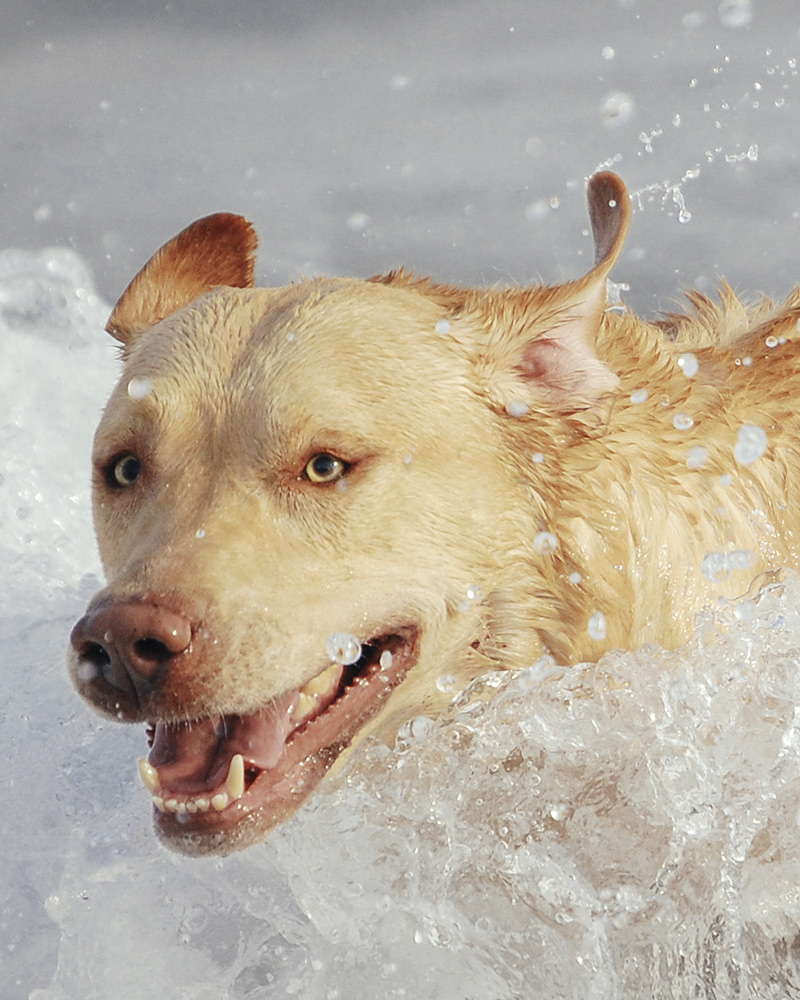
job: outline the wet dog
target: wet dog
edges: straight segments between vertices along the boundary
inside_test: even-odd
[[[334,763],[341,762],[372,734],[390,741],[404,720],[438,712],[447,701],[436,680],[445,674],[459,685],[492,668],[527,668],[545,655],[567,665],[650,641],[674,648],[686,638],[698,609],[743,591],[755,573],[798,561],[800,443],[800,296],[748,310],[723,286],[720,306],[693,292],[688,313],[649,323],[607,303],[607,277],[624,244],[630,201],[619,177],[603,172],[588,183],[596,263],[583,278],[555,287],[472,289],[440,285],[401,270],[369,280],[317,279],[273,289],[252,287],[256,236],[244,218],[222,214],[199,220],[160,249],[128,286],[111,315],[107,329],[122,344],[123,374],[104,412],[94,444],[94,517],[107,583],[72,631],[70,669],[78,689],[96,709],[116,719],[147,724],[152,749],[139,768],[154,801],[157,829],[168,843],[184,851],[229,851],[253,842],[295,811]]]

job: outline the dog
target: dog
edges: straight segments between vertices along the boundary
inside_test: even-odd
[[[223,213],[197,221],[161,248],[134,278],[111,313],[107,329],[122,345],[123,372],[100,421],[93,449],[94,521],[107,582],[72,631],[69,665],[77,690],[99,713],[147,726],[151,751],[139,770],[153,798],[156,829],[167,845],[187,853],[228,852],[254,843],[295,812],[327,773],[371,737],[390,741],[407,719],[441,712],[456,689],[487,670],[527,668],[546,657],[566,666],[650,642],[674,649],[686,640],[698,610],[742,593],[757,573],[798,564],[800,445],[800,291],[778,308],[766,301],[749,309],[723,284],[719,304],[691,291],[688,312],[646,322],[607,300],[607,278],[622,249],[632,209],[623,181],[605,171],[587,183],[596,260],[585,276],[558,286],[474,289],[438,284],[402,269],[373,279],[313,279],[278,288],[254,288],[255,233],[243,218]]]

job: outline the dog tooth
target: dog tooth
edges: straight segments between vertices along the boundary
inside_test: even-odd
[[[188,800],[185,804],[185,808],[187,812],[193,814],[198,811],[198,807],[196,802],[192,800]]]
[[[318,700],[315,696],[306,694],[302,689],[299,693],[297,702],[292,712],[291,721],[298,724],[304,720],[317,706]]]
[[[242,754],[235,754],[231,760],[225,783],[225,789],[231,801],[236,801],[244,794],[245,786],[245,773],[244,762]]]
[[[207,812],[210,807],[210,800],[206,797],[200,797],[195,800],[196,807],[202,812]]]
[[[224,791],[212,796],[210,804],[215,810],[219,812],[223,811],[229,803],[228,793]]]
[[[178,802],[175,798],[171,798],[164,801],[165,810],[174,813],[178,811]]]
[[[143,758],[138,761],[138,768],[140,776],[147,790],[152,794],[159,788],[159,777],[156,768],[152,766],[146,758]]]
[[[164,801],[162,797],[154,794],[153,799],[153,803],[157,810],[162,813],[166,812]]]
[[[335,663],[328,668],[310,680],[301,690],[301,695],[317,696],[326,694],[329,690],[338,680],[341,670],[341,664]]]

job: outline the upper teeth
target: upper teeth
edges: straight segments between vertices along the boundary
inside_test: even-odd
[[[338,684],[342,671],[342,665],[334,662],[330,667],[314,677],[299,691],[297,701],[291,715],[291,721],[298,725],[311,714],[316,711],[320,701],[327,694]]]
[[[139,772],[143,782],[153,798],[154,804],[159,811],[180,814],[189,814],[199,812],[206,812],[211,808],[220,812],[233,802],[241,798],[245,790],[245,766],[242,754],[235,754],[231,759],[225,781],[221,789],[210,797],[206,791],[180,798],[173,796],[165,798],[162,791],[160,777],[156,768],[143,758],[138,763]]]

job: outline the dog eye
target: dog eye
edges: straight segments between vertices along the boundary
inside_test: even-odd
[[[348,471],[349,464],[328,453],[321,453],[311,457],[304,470],[305,477],[313,483],[321,484],[333,482],[341,478]]]
[[[115,460],[109,467],[109,480],[112,486],[124,487],[128,487],[134,484],[140,475],[141,469],[141,461],[134,455],[130,454],[126,454]]]

